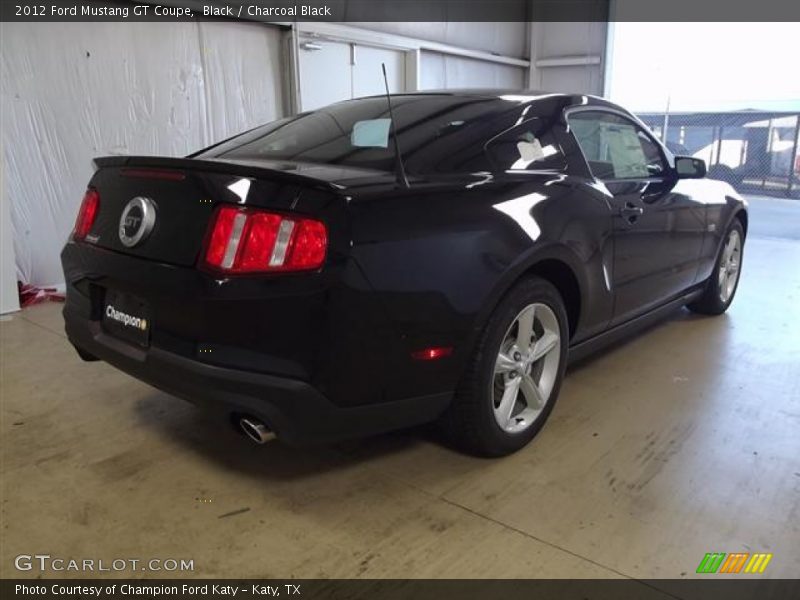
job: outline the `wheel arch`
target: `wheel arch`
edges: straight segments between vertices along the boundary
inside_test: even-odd
[[[749,222],[749,218],[747,210],[743,207],[734,213],[732,221],[733,223],[733,219],[738,219],[740,222],[744,231],[745,237],[747,236],[748,226]]]
[[[527,277],[536,276],[546,280],[555,287],[563,299],[567,313],[570,340],[577,332],[580,321],[586,287],[581,270],[578,266],[580,262],[568,249],[560,246],[551,246],[531,256],[526,260],[521,261],[506,273],[489,296],[477,319],[473,337],[469,344],[473,347],[491,315],[502,300],[519,281]]]
[[[747,203],[741,199],[727,196],[726,199],[728,207],[714,224],[717,226],[717,239],[714,241],[715,247],[714,261],[719,253],[725,241],[725,237],[726,233],[733,223],[737,221],[741,224],[746,239],[749,225],[749,217]]]
[[[746,240],[747,235],[749,220],[747,208],[743,205],[739,205],[730,211],[725,219],[720,222],[724,223],[724,227],[719,233],[719,237],[717,241],[715,257],[718,255],[725,241],[725,234],[734,222],[738,221],[741,225],[744,231],[744,236]]]
[[[530,276],[537,276],[548,281],[557,289],[564,303],[567,315],[569,335],[572,340],[577,328],[581,312],[581,288],[577,277],[571,267],[564,261],[554,258],[548,258],[537,262],[524,272],[519,279]]]

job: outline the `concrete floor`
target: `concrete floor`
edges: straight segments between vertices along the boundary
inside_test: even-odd
[[[699,318],[685,311],[636,338],[570,370],[550,422],[530,447],[501,461],[466,457],[441,445],[432,433],[412,431],[316,449],[296,450],[279,444],[257,447],[185,403],[169,397],[101,363],[82,363],[64,339],[58,304],[36,306],[0,323],[2,362],[2,533],[0,577],[35,576],[13,570],[13,558],[21,553],[98,559],[167,557],[194,559],[194,577],[496,577],[669,578],[692,577],[705,552],[773,552],[765,577],[795,577],[800,569],[800,243],[774,235],[748,239],[742,283],[730,313],[718,318]],[[793,216],[800,224],[800,202]]]

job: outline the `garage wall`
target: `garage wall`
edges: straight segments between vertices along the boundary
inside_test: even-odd
[[[497,64],[475,59],[422,50],[420,57],[421,68],[420,79],[420,89],[470,88],[502,88],[521,89],[526,87],[526,69],[519,67]]]
[[[422,40],[449,44],[463,48],[482,51],[520,58],[526,58],[529,52],[528,35],[528,24],[524,22],[368,22],[360,23],[353,22],[351,25],[370,30],[416,38]]]
[[[237,22],[205,22],[199,24],[199,47],[202,51],[202,65],[204,72],[204,91],[208,104],[204,112],[209,131],[206,139],[209,144],[287,114],[283,104],[285,77],[280,28]]]
[[[583,93],[603,95],[607,30],[608,24],[604,22],[537,22],[531,24],[531,88],[548,91]]]
[[[222,138],[283,115],[280,32],[276,27],[246,23],[146,23],[111,22],[105,23],[16,23],[2,28],[0,74],[3,114],[2,142],[6,193],[10,207],[18,279],[41,286],[62,282],[58,253],[71,228],[86,184],[92,174],[92,157],[107,154],[145,154],[184,155]]]
[[[542,21],[529,23],[519,22],[478,23],[462,22],[440,23],[357,23],[363,28],[506,56],[531,60],[530,73],[527,68],[496,63],[423,50],[420,57],[420,88],[426,89],[469,87],[504,87],[597,94],[603,94],[607,28],[606,22],[595,20],[608,14],[608,0],[597,0],[579,8],[594,20],[585,22],[564,22]]]
[[[381,64],[386,66],[388,85],[392,93],[409,90],[406,71],[406,53],[401,50],[377,47],[357,43],[318,39],[301,36],[298,51],[298,56],[301,96],[301,110],[313,110],[342,100],[385,93],[385,85],[382,75]]]
[[[469,50],[474,50],[516,58],[527,58],[530,50],[528,22],[388,22],[384,23],[353,23],[366,29],[410,37],[431,42],[442,43]],[[427,50],[420,52],[419,89],[474,88],[525,88],[527,81],[527,69]]]
[[[20,309],[16,281],[16,264],[13,243],[10,208],[6,191],[4,165],[0,160],[0,315]],[[0,119],[0,127],[2,127],[2,119]]]

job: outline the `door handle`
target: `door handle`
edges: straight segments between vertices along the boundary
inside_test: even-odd
[[[642,207],[636,205],[631,202],[626,202],[624,206],[619,209],[619,215],[625,219],[631,224],[635,223],[642,214],[643,214],[644,210]]]

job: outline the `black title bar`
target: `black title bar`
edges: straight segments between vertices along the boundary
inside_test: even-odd
[[[313,21],[340,22],[470,22],[631,21],[713,22],[726,21],[800,21],[800,3],[796,0],[315,0],[185,1],[167,0],[163,2],[97,2],[90,0],[1,0],[0,5],[0,21],[179,21],[236,19],[271,22]]]
[[[0,580],[0,597],[7,599],[74,600],[92,598],[107,600],[143,599],[186,600],[191,598],[232,599],[281,598],[299,600],[345,599],[396,600],[612,600],[786,600],[800,598],[800,580],[775,580],[745,577],[721,578],[712,575],[702,579],[658,580],[615,579],[611,580],[292,580],[128,580],[120,579]]]

